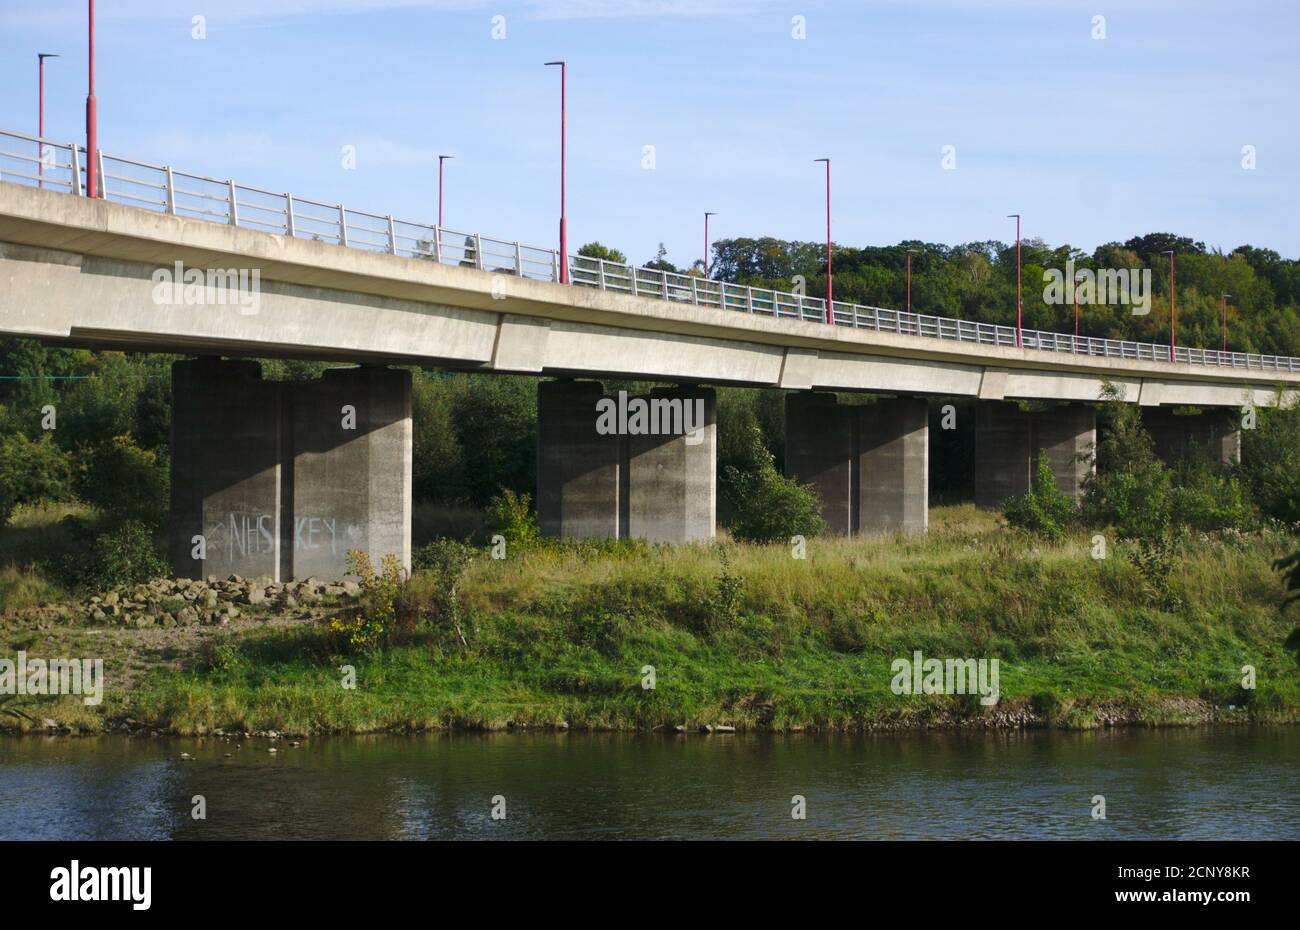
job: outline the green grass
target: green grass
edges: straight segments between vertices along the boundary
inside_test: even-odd
[[[429,616],[399,644],[373,654],[335,655],[321,626],[258,628],[211,642],[176,661],[147,670],[124,695],[110,687],[100,718],[124,717],[178,733],[273,729],[284,732],[569,726],[623,729],[721,724],[770,729],[832,729],[1036,723],[1085,728],[1113,722],[1159,725],[1219,721],[1300,722],[1300,670],[1280,645],[1294,624],[1277,610],[1284,592],[1270,562],[1295,546],[1295,538],[1279,534],[1187,539],[1174,562],[1171,584],[1182,605],[1174,612],[1159,609],[1124,548],[1113,545],[1105,561],[1091,558],[1091,534],[1074,534],[1055,546],[1004,527],[998,517],[963,507],[935,509],[930,534],[919,538],[810,541],[806,560],[795,560],[785,546],[733,546],[732,570],[744,578],[740,619],[732,623],[716,604],[720,559],[713,546],[655,547],[632,544],[545,547],[504,561],[476,560],[461,586],[468,651],[444,622]],[[989,709],[964,696],[895,696],[890,689],[890,662],[918,650],[933,658],[999,658],[1001,702]],[[418,573],[409,588],[412,602],[427,603],[433,580]],[[1241,667],[1255,666],[1258,689],[1241,690]],[[341,687],[344,664],[356,667],[356,690]],[[656,689],[641,689],[642,667],[655,666]]]

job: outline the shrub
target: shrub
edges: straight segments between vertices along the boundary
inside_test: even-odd
[[[820,513],[820,500],[813,489],[781,474],[776,470],[774,458],[763,442],[760,430],[754,426],[750,434],[752,460],[757,464],[753,470],[743,471],[733,466],[724,468],[723,489],[731,505],[733,523],[731,529],[733,536],[742,541],[765,543],[787,540],[796,535],[813,536],[827,529]]]
[[[444,538],[424,546],[416,554],[415,562],[417,569],[427,573],[432,581],[432,589],[429,596],[428,606],[433,616],[454,628],[463,648],[468,646],[462,625],[462,610],[459,598],[459,585],[467,568],[478,553],[472,546]]]
[[[101,591],[120,586],[144,583],[168,575],[168,567],[158,553],[152,528],[139,521],[127,520],[116,523],[104,531],[92,536],[88,523],[79,517],[67,517],[63,522],[69,529],[69,536],[91,539],[88,552],[77,549],[66,553],[51,566],[52,573],[68,586],[81,589]]]
[[[78,491],[82,499],[95,506],[111,521],[135,521],[156,527],[164,523],[168,500],[169,477],[167,462],[154,451],[143,449],[128,435],[118,435],[93,447],[82,462],[77,481]]]
[[[1225,477],[1207,466],[1185,470],[1172,485],[1170,491],[1171,522],[1204,531],[1249,527],[1256,522],[1255,509],[1248,499],[1240,480]]]
[[[1257,409],[1257,429],[1243,431],[1241,461],[1236,471],[1246,485],[1251,497],[1265,516],[1288,523],[1300,523],[1300,443],[1300,406],[1287,409]]]
[[[385,555],[377,572],[367,553],[354,549],[347,551],[348,571],[358,577],[361,590],[357,607],[348,620],[332,619],[328,627],[339,645],[351,650],[373,650],[386,646],[400,628],[409,629],[409,623],[399,611],[398,604],[406,578],[404,570],[394,554]]]
[[[744,582],[744,578],[732,571],[730,547],[724,545],[718,548],[720,567],[714,592],[706,599],[710,620],[715,629],[728,629],[737,625],[741,616]]]
[[[0,436],[0,527],[7,523],[17,505],[45,500],[59,500],[69,495],[70,465],[67,455],[46,435],[33,442],[20,432],[9,436]]]
[[[1286,557],[1275,562],[1273,568],[1282,572],[1287,584],[1288,594],[1285,598],[1282,605],[1284,609],[1289,605],[1300,601],[1300,550]],[[1296,661],[1300,665],[1300,626],[1297,626],[1286,639],[1284,646],[1287,650],[1295,652]]]
[[[524,493],[518,494],[508,489],[503,489],[490,501],[488,522],[490,534],[500,534],[505,540],[508,548],[523,551],[535,545],[540,537],[530,495]]]
[[[1003,514],[1010,524],[1042,535],[1054,541],[1063,540],[1067,526],[1077,517],[1077,507],[1071,498],[1059,490],[1045,450],[1040,450],[1034,482],[1028,494],[1008,500],[1003,504]]]

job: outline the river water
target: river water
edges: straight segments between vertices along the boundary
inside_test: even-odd
[[[843,736],[504,734],[317,738],[293,747],[286,742],[95,737],[0,737],[0,839],[372,839],[479,838],[542,839],[793,838],[1300,839],[1300,727]],[[796,794],[805,798],[805,820],[791,817]],[[1093,818],[1097,794],[1104,797],[1106,819]],[[193,818],[197,794],[203,797],[206,819]]]

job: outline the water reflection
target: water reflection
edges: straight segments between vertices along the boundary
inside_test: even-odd
[[[580,734],[501,734],[316,739],[291,748],[286,742],[101,738],[0,738],[0,839],[581,838],[1087,838],[1300,838],[1300,731],[1293,728],[1227,728],[1208,730],[753,737]],[[1091,797],[1105,795],[1108,820],[1091,820]],[[807,820],[791,820],[791,797],[807,798]],[[207,820],[190,818],[193,795],[206,798]],[[492,819],[492,798],[504,795],[507,818]]]

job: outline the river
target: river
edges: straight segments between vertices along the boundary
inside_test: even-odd
[[[656,735],[537,733],[315,738],[292,747],[287,741],[147,738],[141,737],[0,737],[0,839],[561,839],[784,838],[1293,839],[1300,838],[1300,727],[1057,732],[927,733],[854,736]],[[805,819],[792,818],[796,794],[805,798]],[[1094,819],[1096,795],[1104,796],[1106,819]],[[193,818],[200,795],[206,818]]]

